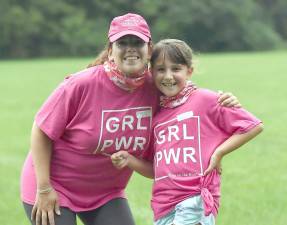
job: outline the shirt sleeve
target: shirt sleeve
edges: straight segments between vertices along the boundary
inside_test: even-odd
[[[242,108],[233,108],[235,107],[230,108],[221,106],[217,104],[214,114],[215,114],[215,120],[218,126],[224,131],[230,135],[237,134],[241,134],[245,133],[249,131],[259,124],[263,122],[246,110]]]
[[[39,128],[51,139],[55,141],[60,138],[63,134],[67,125],[72,118],[75,113],[76,109],[77,94],[77,90],[76,86],[70,81],[70,77],[67,77],[54,91],[48,98],[42,106],[38,112],[35,117],[35,121]]]

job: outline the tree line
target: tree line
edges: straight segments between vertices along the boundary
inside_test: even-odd
[[[186,40],[196,51],[242,51],[267,50],[287,47],[287,0],[182,0],[87,0],[83,1],[73,0],[0,0],[1,4],[0,11],[0,58],[18,58],[48,56],[88,56],[95,55],[106,45],[109,23],[113,17],[129,12],[139,13],[146,18],[151,28],[154,42],[164,38],[176,38]]]

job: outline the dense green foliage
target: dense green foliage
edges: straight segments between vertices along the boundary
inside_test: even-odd
[[[142,14],[148,21],[152,29],[154,42],[166,37],[183,39],[192,44],[193,48],[200,51],[218,51],[263,50],[287,47],[287,0],[221,0],[217,1],[211,0],[156,0],[108,0],[88,0],[84,1],[70,0],[1,0],[0,15],[0,58],[51,56],[67,56],[94,55],[103,48],[107,40],[106,35],[110,21],[115,16],[130,12],[136,12]]]

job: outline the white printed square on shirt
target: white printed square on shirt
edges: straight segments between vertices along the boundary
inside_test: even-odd
[[[154,170],[155,168],[155,181],[166,178],[195,177],[203,174],[202,159],[202,155],[200,141],[200,120],[199,116],[194,116],[192,110],[187,112],[183,113],[172,119],[163,123],[156,125],[154,129],[155,143]]]
[[[123,109],[117,110],[102,110],[100,136],[99,140],[98,145],[94,153],[99,153],[103,154],[110,155],[120,150],[127,150],[133,154],[139,154],[149,146],[151,128],[152,118],[152,107],[136,107],[134,108]]]

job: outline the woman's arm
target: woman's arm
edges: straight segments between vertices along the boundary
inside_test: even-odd
[[[50,180],[50,164],[52,148],[52,142],[44,132],[37,126],[35,122],[34,123],[32,128],[31,141],[31,149],[34,166],[37,180],[37,188],[40,189],[45,189],[49,187],[51,187]]]
[[[36,225],[45,224],[49,224],[54,225],[54,210],[57,215],[60,215],[60,211],[58,203],[58,197],[50,182],[50,165],[52,150],[52,140],[34,123],[32,128],[31,141],[31,149],[33,161],[36,177],[37,185],[37,189],[36,200],[34,206],[32,210],[31,219],[36,221]],[[45,222],[49,221],[49,223]]]
[[[241,104],[237,98],[238,97],[234,96],[231,92],[226,92],[218,91],[219,96],[218,101],[219,104],[225,107],[232,107],[241,108],[242,105]]]
[[[234,134],[219,146],[217,148],[211,157],[210,162],[208,167],[204,173],[204,176],[208,174],[214,169],[220,170],[220,164],[223,157],[233,151],[237,149],[241,146],[249,141],[260,133],[263,129],[263,124],[261,123],[249,131],[245,133],[241,134]]]
[[[114,153],[111,157],[111,159],[113,164],[116,168],[121,169],[127,166],[131,169],[148,178],[154,178],[153,168],[153,164],[151,162],[141,159],[139,159],[130,154],[126,151],[120,151],[116,153]]]

